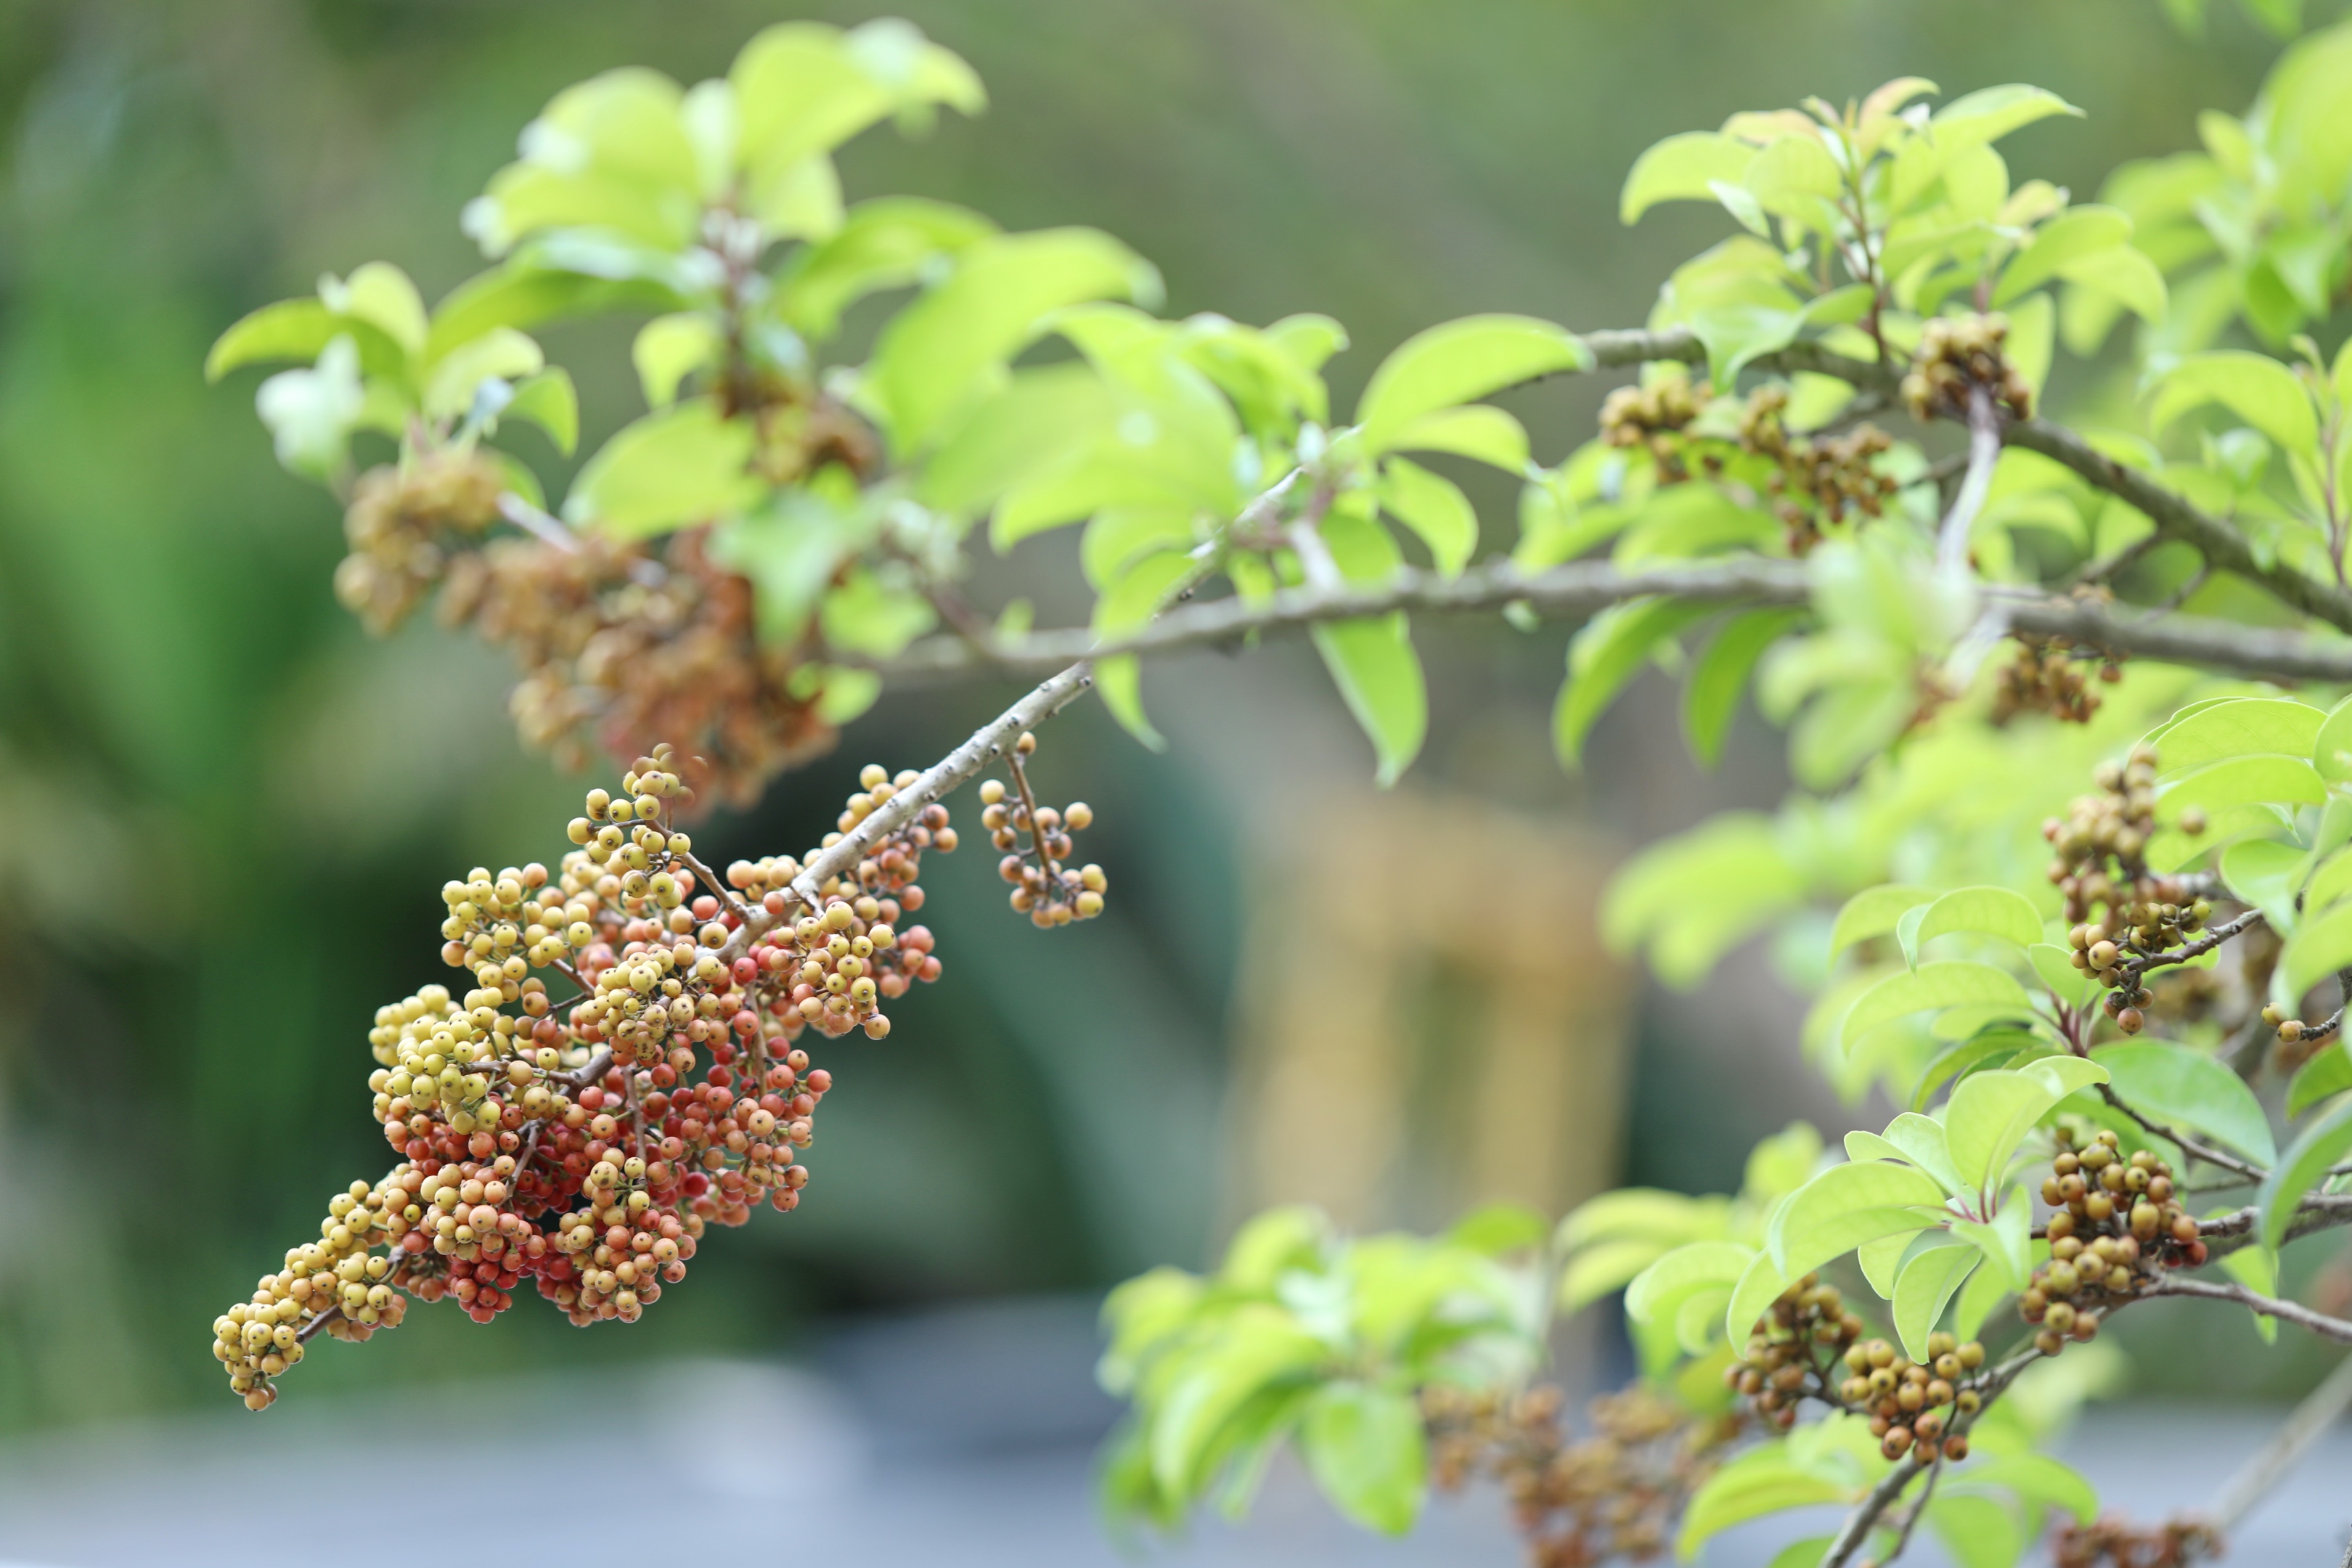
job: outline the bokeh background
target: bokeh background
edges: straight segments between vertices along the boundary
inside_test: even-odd
[[[0,1436],[220,1400],[205,1328],[383,1147],[362,1100],[369,1015],[436,974],[438,884],[471,864],[552,856],[580,787],[512,739],[502,657],[423,624],[373,643],[331,599],[341,534],[333,503],[274,466],[246,375],[206,387],[204,349],[243,311],[378,256],[401,261],[433,297],[479,266],[456,216],[551,91],[615,64],[712,76],[757,27],[789,16],[863,20],[865,6],[719,0],[0,0]],[[1544,725],[1567,634],[1431,626],[1420,634],[1437,689],[1430,748],[1400,793],[1373,796],[1369,752],[1298,647],[1171,663],[1146,688],[1174,748],[1154,756],[1083,709],[1045,737],[1044,788],[1097,806],[1088,850],[1116,879],[1111,919],[1047,937],[1008,915],[978,856],[929,879],[947,978],[903,1005],[892,1039],[839,1062],[809,1204],[706,1247],[691,1280],[633,1331],[575,1332],[530,1301],[488,1330],[430,1310],[358,1353],[335,1346],[300,1369],[300,1397],[698,1356],[805,1352],[838,1324],[960,1300],[1087,1296],[1153,1262],[1201,1263],[1238,1214],[1268,1197],[1319,1196],[1352,1223],[1438,1223],[1475,1198],[1513,1194],[1553,1206],[1616,1179],[1720,1191],[1750,1140],[1795,1116],[1839,1114],[1793,1056],[1793,1008],[1750,954],[1698,995],[1666,996],[1592,950],[1590,906],[1613,857],[1724,805],[1779,799],[1778,741],[1749,715],[1719,773],[1695,769],[1664,706],[1628,703],[1602,724],[1580,778],[1551,762]],[[2200,40],[2168,27],[2155,0],[898,0],[895,8],[976,64],[992,106],[916,142],[871,132],[842,158],[852,195],[912,191],[976,205],[1011,227],[1095,224],[1159,263],[1173,311],[1335,314],[1357,345],[1334,366],[1342,406],[1380,355],[1416,327],[1472,310],[1521,310],[1581,327],[1637,322],[1671,266],[1721,235],[1718,215],[1670,207],[1623,231],[1615,195],[1630,161],[1657,137],[1815,92],[1840,100],[1910,72],[1958,91],[2020,79],[2085,107],[2004,144],[2014,166],[2089,192],[2118,159],[2194,145],[2196,111],[2246,103],[2277,45],[2224,5]],[[825,759],[705,836],[719,854],[798,850],[824,826],[860,762],[926,763],[1004,697],[979,684],[888,700]],[[1460,890],[1440,922],[1498,921],[1538,941],[1536,963],[1467,942],[1350,1024],[1347,976],[1391,974],[1381,942],[1428,876]],[[624,335],[573,329],[546,334],[581,383],[591,442],[636,410]],[[982,565],[978,597],[1032,596],[1047,622],[1082,615],[1064,541]],[[1586,437],[1601,387],[1527,394],[1518,406],[1548,458]],[[1508,490],[1480,491],[1492,544],[1510,538]]]

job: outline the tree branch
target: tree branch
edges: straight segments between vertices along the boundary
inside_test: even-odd
[[[2352,1356],[2346,1357],[2294,1410],[2263,1448],[2245,1461],[2223,1487],[2211,1511],[2215,1524],[2225,1531],[2232,1527],[2287,1476],[2313,1445],[2352,1405]]]
[[[2352,1344],[2352,1322],[2323,1314],[2294,1302],[2263,1295],[2236,1283],[2164,1276],[2153,1280],[2147,1296],[2180,1296],[2234,1302],[2263,1315],[2294,1324],[2338,1342]]]
[[[1988,387],[1973,383],[1969,389],[1968,421],[1970,437],[1964,479],[1941,525],[1938,542],[1937,568],[1946,574],[1965,579],[1969,574],[1969,539],[1975,521],[1986,500],[2001,449],[2002,427],[2001,415]]]

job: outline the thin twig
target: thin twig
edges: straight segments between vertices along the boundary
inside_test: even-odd
[[[1035,800],[1020,758],[1018,742],[1004,752],[1004,762],[1015,785],[1025,816],[1032,850],[1046,878],[1050,896],[1059,889],[1060,870],[1046,846],[1047,836],[1038,819]]]
[[[2147,1131],[2176,1145],[2189,1157],[2260,1183],[2269,1173],[2262,1167],[2215,1148],[2151,1119],[2116,1094],[2110,1084],[2103,1083],[2097,1087],[2107,1104],[2125,1114]]]
[[[1896,1539],[1884,1557],[1879,1560],[1882,1568],[1898,1559],[1908,1546],[1917,1525],[1931,1500],[1941,1473],[1944,1458],[1939,1451],[1935,1460],[1931,1462],[1927,1479],[1919,1496],[1906,1511]]]
[[[582,548],[578,536],[560,519],[531,503],[517,493],[509,491],[499,494],[496,504],[499,511],[506,520],[550,545],[567,553],[578,553]]]
[[[2221,1282],[2171,1275],[2156,1278],[2146,1293],[2149,1296],[2181,1296],[2235,1302],[2261,1314],[2297,1325],[2324,1337],[2352,1345],[2352,1322],[2323,1314],[2294,1302],[2263,1295],[2234,1282]]]
[[[2260,908],[2251,908],[2229,921],[2209,928],[2206,934],[2178,948],[2135,955],[2118,965],[2127,978],[2135,981],[2148,970],[2184,963],[2217,948],[2229,940],[2263,921],[2265,917]]]
[[[2244,1462],[2222,1488],[2210,1512],[2216,1525],[2227,1531],[2288,1476],[2312,1446],[2352,1405],[2352,1356],[2347,1356],[2304,1399],[2263,1447]]]

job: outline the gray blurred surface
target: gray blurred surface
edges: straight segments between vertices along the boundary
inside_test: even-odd
[[[728,1560],[808,1568],[945,1563],[1053,1568],[1130,1563],[1312,1568],[1326,1564],[1517,1564],[1520,1553],[1496,1498],[1441,1500],[1411,1540],[1381,1541],[1337,1520],[1293,1465],[1279,1465],[1245,1522],[1202,1521],[1181,1542],[1118,1544],[1105,1531],[1091,1503],[1092,1449],[1115,1412],[1091,1384],[1092,1302],[1068,1299],[1006,1303],[871,1323],[835,1334],[806,1368],[752,1362],[688,1362],[589,1377],[411,1389],[341,1401],[289,1397],[263,1419],[230,1413],[89,1429],[0,1447],[0,1568],[247,1564],[297,1542],[329,1542],[341,1568],[415,1563],[422,1542],[471,1519],[532,1556],[530,1510],[502,1502],[498,1478],[564,1506],[578,1524],[560,1530],[562,1559],[576,1565],[706,1563],[721,1540]],[[2147,1521],[2202,1504],[2272,1430],[2277,1412],[2141,1404],[2093,1410],[2063,1445],[2113,1508]],[[2352,1518],[2352,1426],[2338,1426],[2239,1533],[2231,1563],[2334,1565]],[[1722,1536],[1704,1560],[1715,1568],[1760,1568],[1804,1521],[1785,1515]],[[664,1522],[631,1530],[622,1521],[635,1508]],[[1943,1562],[1929,1542],[1908,1560]]]

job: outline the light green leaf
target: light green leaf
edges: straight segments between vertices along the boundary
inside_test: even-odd
[[[2104,1047],[2094,1052],[2094,1059],[2109,1071],[2113,1090],[2134,1108],[2158,1121],[2202,1132],[2266,1167],[2276,1160],[2275,1143],[2263,1110],[2242,1078],[2214,1057],[2184,1046],[2157,1041],[2133,1041]]]
[[[1952,1232],[1975,1246],[1990,1264],[1990,1269],[2003,1293],[2023,1290],[2027,1285],[2032,1265],[2032,1203],[2021,1189],[2013,1191],[1990,1221],[1953,1220],[1950,1224]]]
[[[1314,1372],[1329,1354],[1323,1342],[1295,1325],[1286,1312],[1251,1304],[1237,1310],[1226,1324],[1215,1350],[1197,1359],[1167,1394],[1150,1431],[1151,1470],[1163,1489],[1181,1498],[1194,1495],[1208,1479],[1204,1473],[1222,1430],[1256,1396],[1279,1382],[1301,1378]]]
[[[1373,372],[1356,413],[1365,452],[1374,454],[1390,449],[1413,422],[1434,411],[1481,399],[1505,388],[1550,374],[1591,369],[1595,362],[1591,351],[1575,336],[1556,324],[1527,316],[1490,314],[1465,318],[1423,330],[1402,344]]]
[[[2004,267],[1991,298],[1994,306],[2004,306],[2029,290],[2059,276],[2062,268],[2082,258],[2126,246],[2134,231],[2131,217],[2113,207],[2083,204],[2068,209],[2044,223]]]
[[[1720,1196],[1697,1197],[1650,1188],[1626,1188],[1602,1194],[1580,1205],[1560,1221],[1554,1245],[1564,1250],[1578,1248],[1603,1237],[1637,1235],[1671,1244],[1723,1236],[1728,1224],[1728,1202]]]
[[[1737,1283],[1726,1313],[1725,1326],[1727,1338],[1734,1343],[1743,1342],[1787,1285],[1788,1277],[1778,1268],[1769,1250],[1759,1252]]]
[[[886,197],[861,203],[848,210],[839,229],[828,237],[794,253],[777,278],[777,312],[783,321],[810,340],[822,341],[833,335],[845,310],[867,294],[917,283],[935,258],[952,256],[998,232],[994,224],[981,215],[950,204],[916,197]]]
[[[2326,786],[2310,763],[2301,755],[2267,754],[2239,757],[2214,763],[2159,785],[2158,819],[2169,826],[2192,805],[2211,814],[2221,807],[2258,804],[2319,805],[2326,799]]]
[[[1630,171],[1621,196],[1621,222],[1633,225],[1650,206],[1665,200],[1711,200],[1713,185],[1718,182],[1738,184],[1758,151],[1748,143],[1720,132],[1693,132],[1670,136],[1643,151]]]
[[[1933,113],[1929,128],[1937,147],[1948,155],[1963,148],[1994,142],[2026,125],[2054,115],[2082,116],[2084,111],[2045,89],[2022,84],[2006,84],[1967,94]]]
[[[1337,1508],[1352,1521],[1391,1536],[1406,1533],[1416,1521],[1426,1489],[1426,1447],[1419,1407],[1409,1393],[1344,1379],[1320,1387],[1307,1400],[1297,1437],[1310,1472]]]
[[[884,331],[866,373],[859,397],[884,422],[899,450],[915,451],[942,434],[948,418],[971,403],[1012,356],[1043,331],[1051,311],[1091,300],[1156,297],[1158,278],[1139,257],[1108,237],[1089,229],[1066,228],[983,238],[962,249],[950,279],[899,312]]]
[[[2309,395],[2290,367],[2265,355],[2243,351],[2218,351],[2187,356],[2162,376],[2150,418],[2159,431],[2186,411],[2207,403],[2219,402],[2288,451],[2308,455],[2316,448],[2318,425]]]
[[[1956,1491],[1931,1499],[1927,1505],[1926,1521],[1958,1568],[2013,1568],[2027,1545],[2018,1521],[2010,1509],[1993,1499]]]
[[[1893,931],[1902,916],[1912,909],[1931,903],[1939,896],[1936,889],[1906,884],[1889,884],[1864,889],[1849,899],[1835,919],[1831,934],[1830,953],[1832,959],[1855,942]]]
[[[496,328],[459,346],[436,363],[425,383],[422,406],[428,418],[453,419],[469,413],[484,381],[493,378],[515,384],[541,371],[545,358],[536,341],[511,328]]]
[[[1694,1291],[1709,1289],[1729,1289],[1737,1286],[1756,1256],[1755,1249],[1728,1241],[1702,1241],[1680,1247],[1664,1255],[1636,1276],[1627,1287],[1625,1306],[1628,1318],[1644,1323],[1675,1309]]]
[[[1524,428],[1510,414],[1487,405],[1475,404],[1435,411],[1414,419],[1393,439],[1393,450],[1425,450],[1449,453],[1484,462],[1522,478],[1529,466],[1528,442]]]
[[[1426,732],[1427,700],[1422,668],[1412,644],[1406,616],[1400,611],[1384,616],[1319,624],[1312,629],[1312,638],[1348,707],[1373,744],[1378,757],[1377,781],[1382,788],[1392,784],[1417,754]]]
[[[2273,1251],[2262,1247],[2243,1247],[2221,1258],[2221,1268],[2242,1286],[2263,1296],[2276,1296],[2278,1258]],[[2276,1343],[2279,1324],[2273,1316],[2249,1310],[2250,1317],[2258,1335],[2267,1343]],[[2206,1217],[2212,1218],[2231,1212],[2226,1207]]]
[[[1770,646],[1805,622],[1809,612],[1798,607],[1749,610],[1729,617],[1694,661],[1685,682],[1682,712],[1685,735],[1693,755],[1706,767],[1718,763],[1726,737],[1755,664]]]
[[[2096,1492],[2089,1481],[2067,1465],[2043,1453],[2023,1452],[1991,1458],[1951,1477],[1955,1489],[2000,1489],[2025,1501],[2066,1511],[2080,1523],[2088,1524],[2097,1517],[2100,1505]]]
[[[577,446],[579,421],[577,395],[569,374],[560,366],[543,371],[521,382],[498,416],[500,424],[522,420],[539,425],[564,455],[570,456]]]
[[[1577,1252],[1562,1268],[1557,1300],[1560,1311],[1572,1313],[1626,1286],[1660,1258],[1666,1244],[1639,1237],[1612,1237]]]
[[[2284,1110],[2289,1119],[2300,1117],[2307,1109],[2347,1089],[2352,1089],[2352,1045],[2339,1036],[2303,1065],[2289,1084]]]
[[[1937,936],[1957,932],[1973,932],[2001,938],[2023,947],[2040,942],[2044,922],[2029,900],[2009,889],[1993,885],[1981,885],[1947,892],[1927,907],[1914,940],[1922,946]]]
[[[1951,1162],[1944,1126],[1929,1117],[1905,1111],[1888,1124],[1883,1136],[1856,1132],[1847,1134],[1846,1145],[1851,1158],[1865,1158],[1855,1152],[1857,1139],[1870,1139],[1894,1152],[1894,1155],[1921,1168],[1955,1194],[1966,1188]],[[1881,1152],[1866,1157],[1886,1158]]]
[[[2133,246],[2126,245],[2074,258],[2059,268],[2061,276],[2080,289],[2089,289],[2112,300],[2149,323],[2164,320],[2169,298],[2163,272],[2147,254]]]
[[[2000,1267],[1989,1267],[1979,1270],[1970,1276],[1954,1310],[1953,1331],[1963,1341],[1977,1338],[1983,1324],[2011,1293]]]
[[[1963,1080],[1954,1090],[1943,1117],[1955,1167],[1964,1182],[1979,1191],[1990,1192],[2028,1132],[2057,1103],[2080,1088],[2106,1080],[2106,1069],[2080,1058],[2048,1058],[2021,1068],[1980,1072]]]
[[[1941,1237],[1927,1236],[1915,1242],[1913,1257],[1898,1271],[1892,1303],[1892,1322],[1907,1355],[1922,1363],[1932,1359],[1927,1352],[1927,1337],[1953,1296],[1985,1258],[1979,1248],[1948,1234]]]
[[[1924,1228],[1931,1222],[1920,1213],[1941,1214],[1945,1197],[1942,1184],[1915,1167],[1888,1163],[1872,1162],[1832,1166],[1790,1197],[1773,1217],[1768,1251],[1782,1279],[1795,1278],[1880,1237]]]
[[[1835,1542],[1835,1536],[1825,1535],[1809,1538],[1792,1542],[1775,1554],[1766,1568],[1820,1568],[1830,1549]]]
[[[2273,999],[2291,1012],[2315,985],[2352,965],[2352,903],[2339,903],[2303,925],[2286,941],[2280,953],[2273,984]]]
[[[719,326],[709,316],[696,311],[658,316],[641,328],[633,343],[632,357],[648,406],[658,409],[675,401],[680,385],[688,375],[716,364],[723,346]]]
[[[1850,1047],[1877,1026],[1915,1012],[1973,1004],[2014,1005],[2020,1016],[2030,1016],[2031,1008],[2022,987],[2007,973],[1984,963],[1956,960],[1924,963],[1917,969],[1888,976],[1858,997],[1841,1026],[1839,1037]]]
[[[1459,574],[1474,552],[1477,542],[1477,519],[1469,500],[1453,482],[1401,457],[1391,457],[1384,465],[1381,500],[1384,510],[1405,523],[1430,551],[1438,573],[1449,578]]]
[[[1675,1545],[1676,1556],[1687,1560],[1710,1538],[1740,1523],[1790,1509],[1850,1500],[1856,1489],[1793,1463],[1780,1445],[1769,1445],[1745,1453],[1710,1476],[1690,1500]]]
[[[2298,924],[2295,892],[2310,858],[2303,849],[2265,838],[2250,838],[2228,845],[2221,853],[2219,868],[2225,885],[2244,901],[2262,907],[2275,931],[2290,933]],[[2308,906],[2315,914],[2322,907],[2315,900]]]
[[[747,471],[755,437],[748,423],[723,419],[711,399],[697,397],[643,417],[617,431],[582,468],[567,497],[562,514],[575,527],[600,531],[618,538],[643,538],[738,510],[759,494],[761,483]]]
[[[2255,698],[2224,700],[2200,705],[2149,734],[2159,753],[2159,778],[2168,780],[2212,763],[2264,753],[2310,758],[2326,717],[2322,710],[2296,700]]]
[[[1563,765],[1573,772],[1580,767],[1581,744],[1593,723],[1660,646],[1685,627],[1713,613],[1714,605],[1672,598],[1654,598],[1625,602],[1597,614],[1570,641],[1568,658],[1569,674],[1554,707],[1553,726],[1555,747]]]
[[[2346,1099],[2302,1131],[2263,1183],[2253,1202],[2259,1215],[2258,1236],[2263,1246],[2273,1253],[2284,1244],[2290,1225],[2304,1196],[2325,1181],[2328,1169],[2352,1152],[2352,1099]]]
[[[927,39],[909,23],[886,17],[845,32],[822,24],[797,22],[775,25],[756,35],[739,54],[729,73],[738,108],[740,157],[756,191],[762,178],[804,163],[811,155],[830,151],[888,114],[912,115],[918,124],[929,106],[943,103],[969,115],[984,108],[985,95],[976,76],[961,58]]]
[[[2315,740],[2313,756],[2315,766],[2322,777],[2333,783],[2352,782],[2352,698],[2347,698],[2328,712]]]
[[[300,298],[262,306],[226,330],[209,351],[204,370],[207,381],[216,381],[233,370],[251,363],[288,360],[312,363],[337,335],[352,336],[362,367],[384,374],[401,366],[404,351],[379,328],[336,314],[316,298]]]
[[[2087,1005],[2102,990],[2095,976],[2076,970],[2071,962],[2070,950],[2049,943],[2036,943],[2027,948],[2027,955],[2038,976],[2058,1000],[2078,1009]]]
[[[1193,568],[1188,554],[1175,551],[1144,557],[1097,597],[1091,626],[1097,638],[1108,640],[1145,624],[1156,616],[1166,598]],[[1165,742],[1146,718],[1139,694],[1139,665],[1132,654],[1097,661],[1096,683],[1108,709],[1130,733],[1152,750],[1164,749]]]

